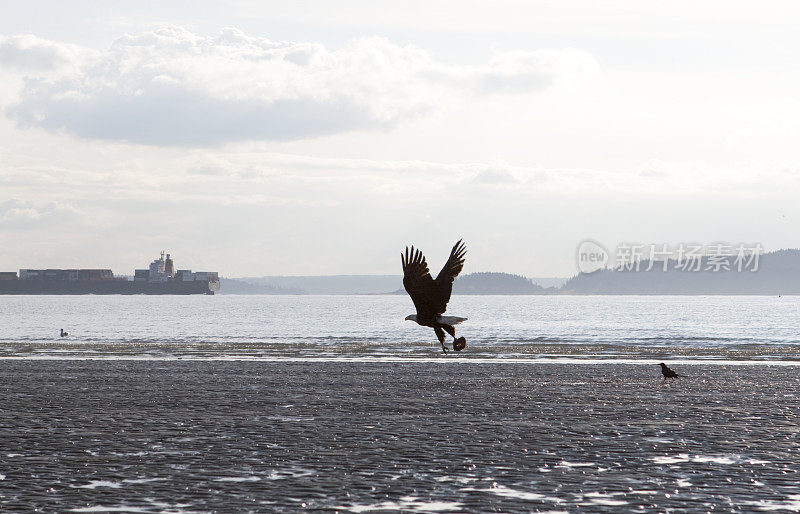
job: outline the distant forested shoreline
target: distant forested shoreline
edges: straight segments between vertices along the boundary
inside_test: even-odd
[[[580,273],[570,278],[528,278],[520,275],[498,272],[481,272],[466,274],[456,279],[452,294],[491,295],[758,295],[800,295],[800,249],[788,249],[763,254],[759,257],[756,270],[745,269],[740,271],[732,260],[725,265],[703,258],[694,267],[688,268],[675,261],[661,262],[641,261],[635,270],[604,269],[589,273]],[[219,294],[404,294],[401,275],[334,275],[330,276],[273,276],[233,279],[223,278]]]

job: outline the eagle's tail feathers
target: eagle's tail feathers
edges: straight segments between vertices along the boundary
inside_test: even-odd
[[[467,320],[467,318],[458,317],[454,316],[440,316],[438,320],[440,323],[448,325],[456,325]]]

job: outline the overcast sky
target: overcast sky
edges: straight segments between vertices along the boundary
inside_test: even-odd
[[[800,246],[800,5],[796,2],[589,0],[463,2],[294,2],[281,2],[7,2],[0,23],[0,271],[29,267],[110,267],[121,274],[146,265],[162,248],[174,254],[177,267],[220,271],[224,275],[400,273],[399,253],[407,243],[419,245],[437,271],[453,243],[463,236],[469,249],[466,271],[506,271],[532,276],[567,276],[575,273],[574,252],[581,239],[592,238],[612,247],[618,243],[759,242],[768,250]]]

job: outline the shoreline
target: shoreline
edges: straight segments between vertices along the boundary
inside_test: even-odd
[[[684,358],[672,359],[668,358],[656,359],[581,358],[526,358],[440,357],[326,357],[222,356],[215,357],[195,356],[100,355],[88,356],[76,356],[31,355],[27,356],[0,356],[0,361],[63,361],[67,362],[84,361],[173,362],[225,362],[282,363],[344,363],[389,364],[405,363],[410,364],[490,364],[513,365],[574,365],[583,366],[606,365],[618,365],[651,366],[668,360],[670,364],[694,366],[708,365],[713,366],[765,366],[800,367],[800,360],[762,360],[752,359],[744,360],[718,359],[713,357],[688,359]]]

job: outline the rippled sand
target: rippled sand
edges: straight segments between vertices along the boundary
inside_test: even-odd
[[[542,363],[328,362],[112,361],[0,360],[0,510],[173,512],[196,511],[401,510],[427,512],[471,511],[678,510],[800,510],[800,390],[799,367],[694,365],[675,368],[689,376],[662,385],[658,366],[621,364],[582,365]]]

